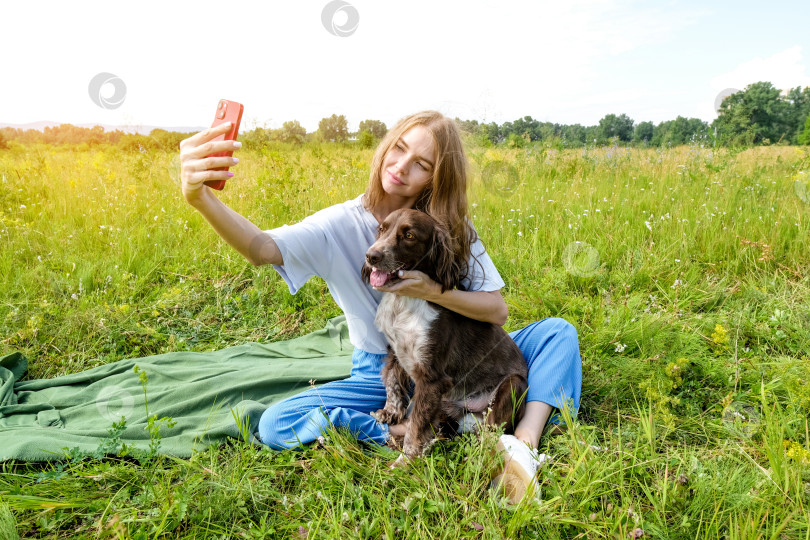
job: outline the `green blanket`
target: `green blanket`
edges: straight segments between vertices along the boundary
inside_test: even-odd
[[[180,352],[123,360],[78,373],[50,379],[20,381],[27,368],[27,360],[19,352],[0,357],[0,460],[43,461],[63,458],[67,448],[93,453],[108,436],[112,424],[126,417],[126,426],[121,435],[123,442],[145,451],[150,441],[142,385],[133,369],[136,365],[148,375],[146,393],[149,415],[174,418],[175,427],[160,427],[160,453],[189,458],[195,450],[241,436],[234,414],[247,424],[254,441],[259,418],[268,405],[308,388],[312,379],[322,383],[347,377],[350,371],[352,350],[344,317],[331,319],[324,329],[292,340],[265,344],[250,343],[208,353]]]

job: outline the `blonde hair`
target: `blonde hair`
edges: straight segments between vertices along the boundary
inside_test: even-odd
[[[385,196],[381,181],[384,156],[395,145],[402,135],[415,126],[423,126],[431,134],[436,150],[436,160],[431,181],[423,190],[414,205],[415,209],[426,212],[442,224],[449,231],[455,256],[461,266],[461,277],[465,277],[469,271],[468,264],[471,253],[471,244],[477,240],[477,235],[468,219],[467,184],[467,162],[459,132],[454,121],[435,111],[423,111],[405,117],[389,130],[378,146],[372,159],[370,179],[363,201],[366,209],[372,210]]]

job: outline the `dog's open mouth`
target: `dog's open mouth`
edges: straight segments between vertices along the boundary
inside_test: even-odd
[[[397,273],[399,269],[390,272],[386,272],[375,267],[372,267],[372,270],[369,276],[369,283],[374,287],[381,287],[398,279]]]

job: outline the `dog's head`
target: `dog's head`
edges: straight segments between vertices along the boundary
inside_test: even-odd
[[[426,213],[411,209],[400,209],[390,213],[379,227],[376,240],[366,253],[366,261],[361,272],[363,278],[373,286],[377,287],[393,283],[400,279],[397,275],[398,270],[419,270],[441,285],[442,291],[455,288],[459,285],[460,267],[455,258],[449,233],[440,223]]]

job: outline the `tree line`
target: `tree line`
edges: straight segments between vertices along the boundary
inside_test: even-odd
[[[524,147],[534,142],[545,141],[564,147],[613,144],[655,146],[680,145],[698,141],[704,144],[742,146],[776,144],[810,144],[810,87],[797,87],[782,93],[769,82],[757,82],[726,97],[719,106],[717,118],[710,124],[697,118],[681,117],[656,124],[650,121],[636,122],[625,114],[607,114],[596,125],[562,124],[540,121],[528,116],[501,124],[455,119],[463,133],[484,146],[501,145],[511,147]],[[9,142],[81,145],[111,144],[126,150],[177,149],[180,141],[191,134],[155,129],[148,135],[130,134],[117,130],[107,132],[100,126],[86,128],[64,124],[47,128],[42,131],[0,127],[0,149],[9,148]],[[277,129],[258,127],[240,134],[240,140],[248,146],[257,147],[277,142],[295,144],[317,141],[359,144],[363,148],[372,148],[388,131],[383,121],[369,119],[361,121],[356,132],[350,132],[345,115],[334,114],[319,121],[318,131],[310,133],[296,120],[286,121]]]
[[[564,146],[578,147],[593,144],[605,145],[614,143],[656,146],[685,144],[695,141],[724,145],[790,144],[810,144],[810,87],[798,87],[782,93],[769,82],[758,82],[728,96],[721,102],[717,118],[710,124],[700,119],[681,117],[656,124],[649,121],[634,122],[627,114],[609,114],[602,118],[597,125],[585,126],[578,124],[569,125],[538,121],[529,116],[499,125],[495,123],[479,123],[475,121],[460,121],[461,128],[476,137],[485,145],[502,144],[513,147],[522,147],[532,142],[552,139]]]

